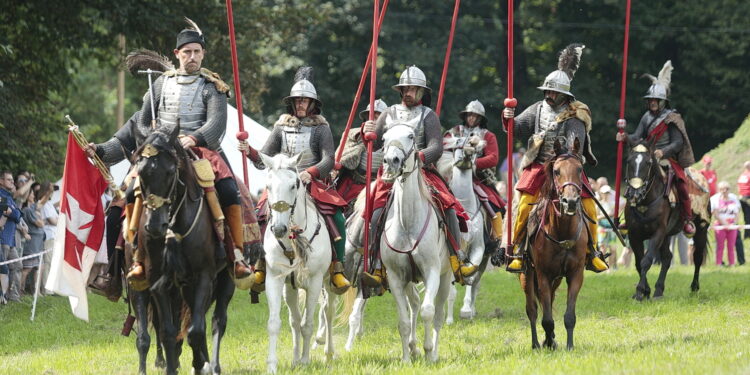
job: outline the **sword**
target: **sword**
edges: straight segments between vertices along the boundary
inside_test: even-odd
[[[145,70],[139,70],[138,73],[141,74],[147,74],[148,78],[150,98],[151,100],[151,115],[152,113],[151,126],[152,130],[156,128],[156,121],[154,101],[154,96],[152,84],[152,74],[157,73],[161,74],[164,72],[159,71],[155,71],[149,68]]]

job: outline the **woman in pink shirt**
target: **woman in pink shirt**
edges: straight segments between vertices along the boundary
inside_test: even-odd
[[[711,197],[712,216],[716,218],[714,225],[723,226],[735,225],[738,219],[738,215],[740,210],[740,205],[739,201],[735,195],[729,193],[729,184],[725,181],[721,181],[718,185],[719,192]],[[724,246],[726,241],[728,262],[731,267],[735,264],[735,242],[739,231],[735,228],[730,229],[722,226],[720,229],[715,229],[716,241],[717,241],[716,264],[722,265]]]

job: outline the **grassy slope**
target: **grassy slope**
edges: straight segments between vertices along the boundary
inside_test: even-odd
[[[723,180],[729,182],[731,187],[731,192],[736,192],[736,183],[737,179],[742,172],[744,162],[750,160],[750,116],[748,116],[737,130],[732,138],[727,139],[727,140],[708,153],[713,159],[713,167],[716,169],[719,182]],[[700,161],[703,155],[695,155],[697,162],[694,167],[700,170],[703,166]]]
[[[322,348],[313,351],[313,364],[303,369],[289,368],[291,339],[286,318],[283,324],[279,350],[281,372],[329,374],[378,373],[422,374],[428,372],[444,374],[470,373],[609,374],[730,374],[749,373],[750,321],[750,268],[721,269],[710,266],[704,269],[701,292],[694,295],[688,292],[692,269],[687,267],[673,267],[667,280],[666,298],[662,300],[638,303],[630,299],[636,280],[634,269],[620,270],[611,274],[594,275],[589,272],[579,299],[575,351],[532,351],[522,294],[514,277],[503,272],[493,272],[488,275],[478,301],[479,317],[473,322],[460,321],[442,331],[439,363],[430,365],[421,358],[408,365],[400,363],[400,344],[397,331],[393,298],[389,295],[371,300],[366,313],[366,334],[350,354],[343,350],[347,329],[341,326],[335,330],[337,357],[331,365],[325,363]],[[0,374],[128,374],[137,372],[137,356],[134,333],[126,338],[118,335],[127,309],[123,303],[113,304],[98,296],[91,296],[91,324],[76,320],[70,313],[67,299],[49,296],[40,301],[35,322],[29,322],[30,300],[0,308]],[[225,374],[264,373],[267,344],[265,324],[267,316],[266,304],[250,305],[247,295],[238,292],[230,306],[229,330],[222,355]],[[555,310],[558,344],[564,344],[565,334],[563,322],[564,285],[559,292]],[[182,358],[183,373],[187,371],[192,354],[187,349]],[[154,372],[152,344],[150,371]],[[652,271],[652,278],[656,278],[656,266]]]

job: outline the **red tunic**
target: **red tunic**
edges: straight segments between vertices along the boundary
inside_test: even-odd
[[[543,164],[534,162],[529,166],[524,169],[516,186],[516,190],[525,193],[536,195],[545,182],[546,181],[546,177]],[[581,177],[583,184],[589,189],[583,189],[580,195],[584,198],[593,198],[589,192],[591,189],[585,172],[582,172]]]
[[[461,204],[450,192],[447,186],[441,178],[434,171],[422,168],[421,170],[427,184],[433,188],[433,199],[440,204],[442,210],[454,209],[459,219],[470,220]],[[382,167],[378,172],[378,176],[375,187],[372,192],[372,197],[373,201],[372,206],[373,210],[385,206],[390,192],[394,184],[385,182],[381,179]]]
[[[336,189],[338,193],[345,201],[350,202],[356,199],[360,193],[365,187],[365,184],[359,184],[355,182],[353,178],[349,175],[346,175],[339,178],[337,187]]]

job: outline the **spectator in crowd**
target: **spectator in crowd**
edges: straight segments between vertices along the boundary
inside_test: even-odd
[[[13,198],[13,193],[15,190],[15,186],[12,172],[6,171],[0,173],[0,210],[2,210],[2,215],[6,217],[6,222],[0,235],[0,245],[3,254],[2,261],[8,261],[18,259],[18,254],[16,250],[15,235],[17,225],[21,219],[21,212]],[[20,282],[21,264],[17,262],[13,262],[6,266],[0,266],[0,285],[4,297],[0,298],[0,303],[8,303],[5,301],[18,301],[20,298],[18,290]]]
[[[717,243],[716,258],[716,265],[723,265],[723,252],[726,244],[729,266],[735,265],[735,243],[738,229],[726,227],[736,223],[740,209],[740,202],[734,194],[729,193],[729,184],[725,181],[721,181],[718,185],[719,192],[711,197],[712,216],[716,218],[714,225],[719,226],[719,229],[715,228],[715,234]]]
[[[52,196],[57,187],[50,183],[48,182],[42,184],[40,190],[46,194],[47,198],[42,209],[42,218],[44,222],[44,229],[45,235],[44,250],[51,250],[53,247],[56,233],[57,221],[59,214],[57,209],[51,201]],[[48,251],[43,255],[43,264],[40,271],[42,274],[42,282],[45,282],[49,273],[49,266],[51,262],[52,252]]]
[[[737,182],[737,186],[743,213],[744,219],[745,224],[750,224],[750,161],[746,161],[744,164],[743,173],[739,177]],[[750,238],[750,229],[745,229],[744,234],[744,238]]]
[[[597,185],[600,188],[605,185],[609,185],[608,180],[606,177],[603,176],[596,179]],[[614,201],[614,196],[612,193],[612,198]]]
[[[44,222],[42,218],[42,208],[48,198],[46,196],[41,199],[37,200],[33,189],[29,194],[22,210],[23,217],[28,226],[28,230],[30,238],[25,242],[23,249],[23,256],[27,256],[37,254],[42,251],[45,237],[44,226]],[[21,280],[21,291],[22,293],[28,277],[29,273],[39,269],[39,257],[34,257],[23,260],[23,268]]]
[[[599,189],[599,184],[598,186],[597,181],[590,177],[588,177],[589,185],[591,186],[592,192],[596,195]]]
[[[605,212],[612,219],[614,215],[614,201],[613,192],[610,186],[606,184],[606,178],[603,185],[600,185],[599,190],[596,195],[604,211],[600,209],[597,210],[597,219],[599,226],[599,233],[591,235],[597,236],[599,247],[603,254],[611,253],[612,259],[617,259],[617,252],[615,246],[612,246],[616,239],[611,223],[606,219]],[[610,270],[618,268],[616,262]],[[601,178],[596,181],[598,183]]]
[[[518,169],[520,165],[523,156],[526,152],[526,149],[524,147],[520,147],[517,151],[513,153],[513,169],[514,167],[513,176],[513,180],[516,181],[518,176]],[[500,180],[508,184],[507,178],[508,172],[508,160],[507,155],[500,164],[498,168],[498,173]],[[515,184],[512,181],[511,185]]]
[[[35,177],[27,171],[22,171],[16,176],[13,197],[15,199],[17,206],[22,206],[27,199],[29,193],[35,181],[34,182]]]
[[[709,192],[711,196],[715,195],[717,192],[717,176],[716,172],[712,167],[712,163],[713,159],[710,155],[706,154],[702,159],[703,167],[699,172],[707,179],[709,186]]]

